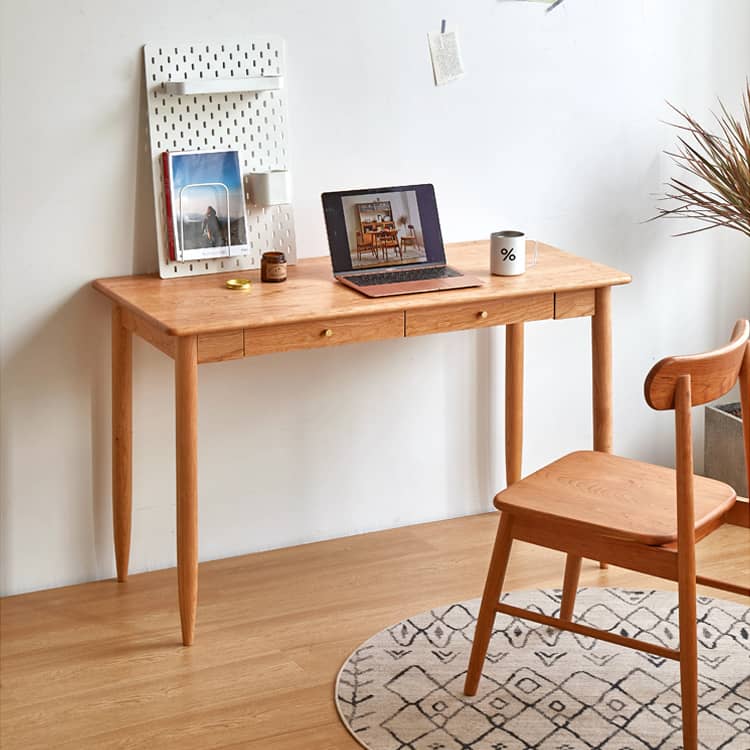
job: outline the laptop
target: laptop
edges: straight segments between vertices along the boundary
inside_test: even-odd
[[[481,286],[483,282],[447,266],[433,186],[429,184],[323,193],[322,198],[334,276],[340,282],[370,297],[378,297]]]

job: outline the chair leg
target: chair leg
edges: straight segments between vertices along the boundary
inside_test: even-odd
[[[495,607],[499,600],[511,550],[512,540],[512,517],[506,512],[502,512],[483,594],[464,688],[464,692],[468,697],[476,694],[496,615]]]
[[[566,559],[560,617],[563,620],[569,621],[572,619],[581,567],[582,558],[568,553]]]
[[[681,694],[683,730],[683,750],[698,750],[698,675],[697,640],[696,583],[694,577],[681,576],[679,583],[680,664]]]

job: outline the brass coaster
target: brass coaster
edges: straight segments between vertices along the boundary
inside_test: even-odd
[[[237,278],[226,280],[226,288],[234,290],[250,290],[252,281],[248,279]]]

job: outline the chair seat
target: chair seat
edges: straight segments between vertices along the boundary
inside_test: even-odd
[[[676,491],[676,472],[671,469],[599,452],[583,451],[569,454],[512,485],[495,497],[494,504],[498,509],[528,519],[532,518],[550,525],[556,522],[585,528],[596,534],[654,546],[669,545],[677,540]],[[696,538],[700,538],[702,529],[709,530],[734,504],[737,495],[730,486],[715,480],[694,476]]]

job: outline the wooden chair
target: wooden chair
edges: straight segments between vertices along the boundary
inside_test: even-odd
[[[695,544],[720,526],[737,499],[734,490],[724,483],[693,475],[691,407],[722,397],[740,380],[746,469],[750,475],[750,323],[743,319],[736,324],[729,345],[704,354],[665,358],[652,368],[645,381],[645,401],[656,410],[675,410],[676,470],[593,451],[572,453],[519,481],[497,495],[493,503],[502,513],[481,604],[464,690],[466,696],[476,694],[496,614],[498,612],[680,661],[684,750],[697,750],[698,679],[697,652],[696,583],[750,596],[750,586],[696,576]],[[670,649],[572,621],[582,557],[598,560],[678,582],[680,649]],[[516,539],[567,552],[559,617],[552,617],[499,602],[512,542]]]
[[[409,224],[407,227],[409,233],[401,237],[400,241],[401,245],[402,256],[403,258],[403,251],[405,247],[410,246],[418,249],[417,239],[415,229],[413,225]]]
[[[358,230],[356,233],[357,245],[356,250],[360,261],[362,257],[362,254],[368,252],[372,253],[377,260],[378,254],[378,247],[374,240],[374,235],[369,233],[364,233]]]
[[[385,229],[378,233],[378,242],[377,242],[379,250],[382,251],[384,259],[388,259],[388,250],[392,249],[399,254],[400,258],[403,259],[403,252],[399,243],[396,230]]]

